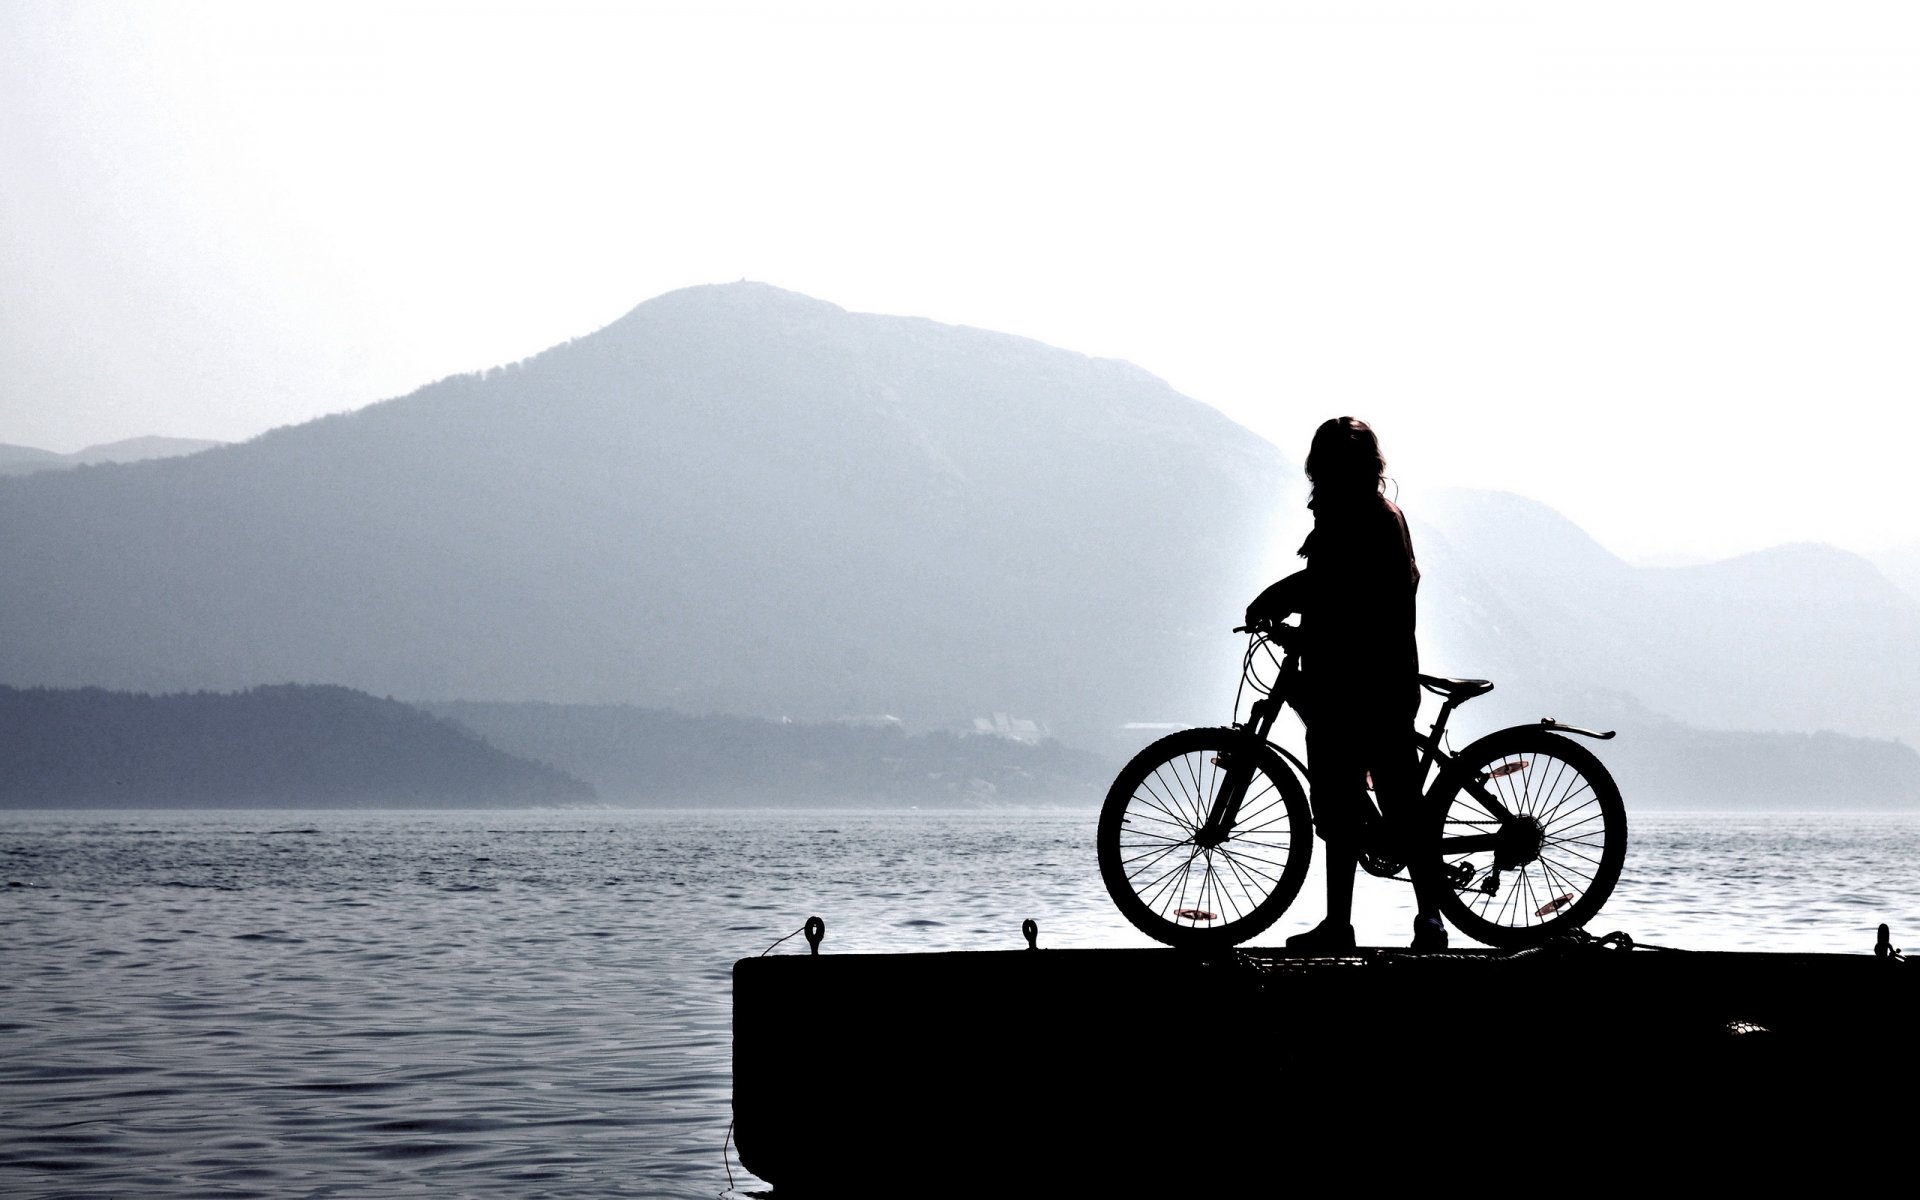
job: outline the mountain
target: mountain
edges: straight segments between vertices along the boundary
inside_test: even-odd
[[[1871,560],[1887,578],[1911,597],[1920,603],[1920,540],[1884,550],[1870,556]]]
[[[698,716],[619,705],[561,705],[542,703],[442,702],[421,707],[482,733],[493,746],[555,765],[589,782],[607,802],[666,805],[833,806],[856,804],[953,806],[999,804],[1095,804],[1101,799],[1119,764],[1048,740],[1031,743],[994,735],[910,734],[884,718],[863,723],[802,723],[729,716]]]
[[[1813,733],[1778,733],[1701,730],[1626,706],[1624,719],[1607,723],[1618,726],[1618,740],[1588,744],[1600,754],[1633,809],[1844,811],[1920,811],[1920,752],[1898,741],[1845,736],[1829,731]]]
[[[1241,646],[1227,631],[1303,532],[1296,472],[1272,446],[1136,368],[990,332],[845,310],[763,284],[691,288],[649,301],[606,328],[510,367],[440,381],[405,397],[187,456],[0,480],[0,681],[161,691],[247,688],[264,680],[305,679],[406,698],[617,706],[818,723],[885,711],[914,731],[960,728],[1001,713],[1101,755],[1130,752],[1147,738],[1123,723],[1225,720]],[[1920,605],[1864,560],[1824,546],[1788,546],[1701,567],[1636,569],[1543,504],[1500,493],[1454,491],[1408,503],[1422,568],[1421,646],[1428,671],[1493,678],[1500,688],[1462,712],[1460,731],[1551,714],[1576,723],[1623,726],[1640,711],[1710,733],[1840,734],[1920,745]],[[1879,765],[1870,777],[1901,788],[1904,749],[1838,745]],[[1684,775],[1654,763],[1651,780]]]
[[[29,447],[0,443],[0,474],[25,473],[64,465],[64,456],[53,452]]]
[[[621,804],[788,806],[895,805],[1096,804],[1138,741],[1111,755],[1094,755],[1047,741],[1031,744],[997,736],[906,733],[895,723],[833,724],[782,723],[742,717],[697,716],[624,706],[480,702],[427,702],[419,707],[476,730],[491,744],[518,756],[552,764],[591,784],[604,801]],[[1666,809],[1913,811],[1920,806],[1920,752],[1896,742],[1839,735],[1704,731],[1648,711],[1628,696],[1594,700],[1594,715],[1620,736],[1593,744],[1635,811]]]
[[[1474,706],[1488,719],[1532,719],[1547,713],[1576,721],[1576,705],[1605,707],[1609,695],[1631,697],[1657,712],[1702,729],[1807,732],[1827,730],[1920,744],[1920,605],[1863,558],[1822,544],[1783,546],[1711,564],[1680,568],[1636,568],[1617,558],[1547,506],[1504,493],[1453,491],[1426,498],[1415,533],[1424,573],[1421,601],[1423,662],[1431,672],[1491,677],[1502,689]]]
[[[91,446],[69,454],[61,454],[28,447],[0,444],[0,475],[21,474],[86,465],[133,462],[192,454],[224,444],[216,441],[154,436],[144,436]]]
[[[325,681],[401,697],[596,702],[813,720],[890,711],[919,729],[1001,712],[1040,722],[1069,742],[1109,736],[1125,720],[1218,720],[1230,700],[1239,655],[1228,630],[1258,586],[1280,495],[1295,473],[1272,446],[1137,368],[1005,335],[909,318],[859,314],[762,284],[691,288],[649,301],[607,328],[507,368],[443,380],[408,396],[181,458],[0,480],[0,680],[161,690],[244,687],[271,678]]]
[[[403,704],[338,687],[278,685],[231,694],[203,693],[153,696],[100,690],[0,689],[0,807],[321,807],[383,805],[457,807],[591,802],[592,788],[551,767],[505,754],[468,729]]]

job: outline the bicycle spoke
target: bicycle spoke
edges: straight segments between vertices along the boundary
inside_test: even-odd
[[[1150,893],[1142,893],[1141,898],[1148,906],[1164,916],[1171,906],[1174,911],[1183,906],[1187,880],[1190,876],[1189,863],[1169,874],[1165,883]]]
[[[1544,828],[1550,832],[1559,829],[1570,830],[1581,826],[1595,824],[1603,831],[1605,824],[1604,810],[1600,806],[1598,797],[1590,793],[1588,798],[1571,809],[1558,808],[1542,823]]]
[[[1288,816],[1283,797],[1269,785],[1265,791],[1273,792],[1274,800],[1248,813],[1244,802],[1240,818],[1236,823],[1236,833],[1256,831],[1268,827],[1273,823],[1286,821]]]
[[[1144,900],[1148,893],[1157,889],[1162,890],[1167,886],[1164,882],[1176,874],[1185,874],[1190,871],[1191,864],[1198,851],[1197,847],[1167,871],[1141,885],[1136,882],[1135,890]],[[1137,881],[1144,870],[1129,877]]]
[[[1219,911],[1228,921],[1240,919],[1251,906],[1243,902],[1258,896],[1263,890],[1250,886],[1241,878],[1238,898],[1215,859],[1220,850],[1201,850],[1196,847],[1196,852],[1142,889],[1144,899],[1165,911],[1165,906],[1158,903],[1174,890],[1174,875],[1178,875],[1179,889],[1173,912],[1187,911],[1190,892],[1193,906],[1203,912]],[[1168,770],[1180,792],[1179,806],[1191,815],[1190,820],[1171,822],[1194,830],[1204,825],[1220,792],[1219,782],[1226,770],[1215,761],[1217,755],[1189,754]],[[1163,784],[1160,793],[1172,803],[1172,789]],[[1224,865],[1239,873],[1243,870],[1230,859],[1223,859]],[[1256,796],[1276,792],[1269,781]]]
[[[1213,790],[1203,785],[1201,776],[1205,765],[1201,756],[1188,755],[1181,761],[1179,774],[1182,778],[1183,786],[1190,783],[1195,827],[1199,828],[1204,826],[1209,815],[1214,795]]]
[[[1548,879],[1555,900],[1563,895],[1572,894],[1575,903],[1586,891],[1585,883],[1575,884],[1567,881],[1566,877],[1554,871],[1552,865],[1543,860],[1541,865],[1543,873]],[[1560,909],[1556,908],[1553,912],[1548,914],[1549,919],[1556,915]]]
[[[1543,859],[1550,853],[1562,854],[1568,857],[1578,859],[1585,862],[1597,870],[1600,864],[1597,858],[1569,849],[1562,845],[1556,845],[1547,849],[1543,849],[1542,854]]]
[[[1278,887],[1286,868],[1286,861],[1248,852],[1245,848],[1222,847],[1222,852],[1228,864],[1242,877],[1250,877],[1254,881],[1250,886],[1252,891],[1256,891],[1263,899]]]
[[[1129,833],[1137,833],[1144,836],[1175,836],[1156,831],[1155,826],[1171,827],[1180,839],[1191,838],[1195,831],[1187,823],[1156,815],[1160,810],[1150,805],[1140,805],[1133,813],[1128,822],[1127,829]]]
[[[1144,788],[1145,795],[1141,797],[1141,807],[1162,814],[1166,823],[1190,831],[1196,828],[1194,822],[1182,812],[1176,811],[1180,806],[1170,798],[1162,799],[1152,788]]]
[[[1170,855],[1177,854],[1190,843],[1182,842],[1164,847],[1157,851],[1147,851],[1123,861],[1123,865],[1130,863],[1141,863],[1127,872],[1129,879],[1137,879],[1146,872],[1151,870]],[[1191,858],[1192,851],[1187,851],[1186,858]],[[1141,864],[1142,859],[1149,860]]]
[[[1583,887],[1591,882],[1593,875],[1591,871],[1581,871],[1578,861],[1571,861],[1544,853],[1539,860],[1543,871],[1553,872],[1564,878],[1580,881]]]
[[[1252,798],[1257,799],[1271,794],[1272,799],[1250,811],[1246,800],[1242,800],[1241,811],[1236,821],[1236,829],[1259,828],[1262,820],[1269,813],[1277,811],[1278,815],[1273,820],[1283,820],[1286,816],[1284,798],[1269,782],[1263,789]]]
[[[1213,760],[1219,756],[1195,755],[1189,757],[1194,777],[1198,810],[1198,827],[1204,828],[1214,815],[1214,809],[1221,801],[1221,794],[1225,783],[1226,770]]]
[[[1524,869],[1520,872],[1522,888],[1514,898],[1521,904],[1515,914],[1516,922],[1522,924],[1534,919],[1533,915],[1543,906],[1541,897],[1534,887],[1534,871]]]
[[[1437,822],[1442,862],[1464,869],[1464,882],[1446,891],[1441,906],[1466,935],[1500,946],[1535,945],[1555,931],[1582,926],[1607,897],[1620,874],[1625,828],[1617,786],[1584,748],[1550,732],[1518,727],[1488,736],[1473,760],[1455,759],[1435,780],[1457,779]],[[1500,867],[1504,856],[1520,857],[1523,861]]]
[[[1267,927],[1298,891],[1313,847],[1298,840],[1304,829],[1306,797],[1292,775],[1257,742],[1234,730],[1195,730],[1169,735],[1130,764],[1103,807],[1099,834],[1101,871],[1108,889],[1132,922],[1155,938],[1172,944],[1231,945]]]
[[[1563,784],[1567,791],[1573,790],[1574,786],[1583,781],[1580,773],[1564,760],[1555,760],[1556,770],[1542,795],[1549,798],[1562,794]],[[1564,800],[1562,795],[1562,799],[1549,802],[1545,798],[1535,812],[1544,825],[1550,821],[1553,813]],[[1570,771],[1573,779],[1566,779]]]
[[[1137,812],[1134,818],[1130,819],[1127,829],[1129,835],[1177,840],[1190,840],[1195,832],[1183,823],[1169,820],[1163,817],[1149,815],[1145,812]],[[1166,833],[1160,832],[1150,826],[1170,826],[1176,833]]]
[[[1572,810],[1576,812],[1585,807],[1597,803],[1597,796],[1593,791],[1590,783],[1581,775],[1575,774],[1575,785],[1569,788],[1566,794],[1556,801],[1542,818],[1542,825],[1550,825],[1560,819],[1562,811],[1568,803],[1584,795],[1586,799]]]
[[[1148,846],[1188,844],[1195,840],[1195,832],[1178,826],[1169,831],[1160,827],[1170,823],[1144,818],[1142,825],[1129,825],[1125,831],[1126,837],[1123,846]]]
[[[1243,871],[1259,878],[1269,884],[1277,883],[1279,878],[1278,874],[1268,875],[1251,864],[1257,863],[1283,870],[1283,865],[1249,856],[1226,853],[1222,856],[1238,871]]]
[[[1233,873],[1236,882],[1241,889],[1242,895],[1254,901],[1249,908],[1258,906],[1256,896],[1264,894],[1264,889],[1260,889],[1250,884],[1246,876],[1249,872],[1244,872],[1230,855],[1223,855],[1226,865]]]
[[[1198,785],[1189,760],[1183,760],[1177,764],[1169,764],[1168,774],[1179,791],[1181,806],[1188,815],[1194,827],[1199,828],[1205,821],[1205,803],[1198,793]]]
[[[1234,859],[1234,861],[1271,867],[1276,871],[1283,871],[1286,865],[1283,861],[1267,858],[1241,850],[1228,850],[1223,846],[1220,852]],[[1253,869],[1250,864],[1248,869]]]
[[[1138,893],[1147,907],[1166,912],[1166,899],[1171,894],[1178,896],[1184,896],[1184,882],[1190,875],[1190,862],[1184,862]],[[1179,893],[1174,891],[1176,883],[1180,885]]]
[[[1216,868],[1209,866],[1209,876],[1214,882],[1215,893],[1223,899],[1222,908],[1233,908],[1233,914],[1228,920],[1238,920],[1245,915],[1246,909],[1236,902],[1223,872],[1219,872]],[[1240,884],[1240,896],[1247,899],[1251,894],[1245,886]],[[1227,866],[1232,867],[1230,861]]]
[[[1171,822],[1190,829],[1197,827],[1188,815],[1174,810],[1186,807],[1174,800],[1164,782],[1160,780],[1157,770],[1154,775],[1143,781],[1140,789],[1136,791],[1134,798],[1149,807],[1163,813]],[[1161,783],[1157,789],[1154,785],[1157,781]]]

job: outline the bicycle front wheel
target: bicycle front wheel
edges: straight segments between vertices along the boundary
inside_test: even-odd
[[[1232,946],[1263,932],[1285,911],[1300,889],[1310,861],[1313,834],[1305,792],[1295,775],[1264,742],[1237,729],[1201,728],[1174,733],[1149,745],[1122,769],[1103,804],[1096,841],[1102,879],[1119,909],[1141,932],[1169,945],[1207,948]],[[1206,836],[1207,821],[1217,802],[1239,795],[1237,818],[1220,836]]]
[[[1587,748],[1548,730],[1522,727],[1498,731],[1474,742],[1458,755],[1436,783],[1435,815],[1440,822],[1440,907],[1447,920],[1464,934],[1487,945],[1523,948],[1584,926],[1605,903],[1620,875],[1627,843],[1627,821],[1619,789],[1600,761]]]

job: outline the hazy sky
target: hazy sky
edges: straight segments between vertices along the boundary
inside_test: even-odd
[[[1503,487],[1545,500],[1629,557],[1709,556],[1810,538],[1868,551],[1920,539],[1909,482],[1920,415],[1920,7],[1909,3],[1019,4],[102,3],[4,0],[0,19],[0,440],[58,450],[147,433],[235,439],[540,351],[676,286],[753,277],[861,310],[925,315],[1132,360],[1301,456],[1316,421],[1348,411],[1376,423],[1408,504],[1439,483]]]

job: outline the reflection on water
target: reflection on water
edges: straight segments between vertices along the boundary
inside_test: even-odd
[[[825,953],[1022,948],[1021,920],[1037,919],[1043,948],[1143,945],[1111,908],[1094,868],[1092,811],[946,814],[542,812],[494,813],[0,813],[0,1190],[16,1195],[277,1196],[292,1193],[711,1196],[728,1186],[722,1147],[730,1114],[730,967],[818,914],[827,922]],[[1644,943],[1711,949],[1870,951],[1877,922],[1920,946],[1920,818],[1636,816],[1626,873],[1594,930],[1625,929]],[[1362,877],[1355,920],[1362,942],[1401,942],[1412,912],[1404,886]],[[1318,919],[1318,883],[1310,880],[1295,910],[1261,942],[1274,942]],[[738,1186],[762,1186],[732,1163]],[[797,937],[773,952],[807,952]]]

